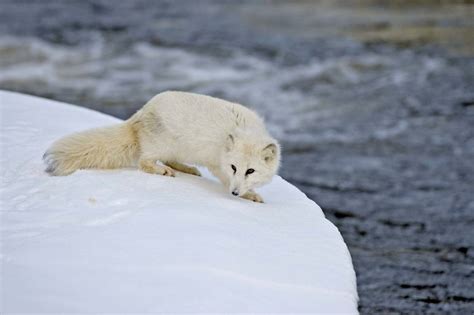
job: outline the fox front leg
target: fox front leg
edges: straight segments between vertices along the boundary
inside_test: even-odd
[[[219,179],[226,188],[228,191],[229,189],[229,182],[227,178],[223,172],[221,171],[219,167],[209,167],[210,172]],[[249,200],[256,202],[262,203],[264,202],[262,197],[258,194],[253,191],[254,190],[249,190],[248,192],[241,196],[241,198]]]
[[[216,177],[218,178],[220,182],[224,185],[227,190],[229,189],[229,182],[226,175],[224,174],[218,166],[209,166],[208,168],[211,173]]]

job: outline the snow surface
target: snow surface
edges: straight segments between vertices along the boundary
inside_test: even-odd
[[[207,171],[202,178],[179,173],[176,178],[151,175],[132,169],[104,171],[92,170],[79,171],[67,177],[51,177],[43,172],[42,154],[55,139],[75,131],[115,123],[118,119],[83,108],[35,97],[0,90],[1,136],[1,290],[0,313],[29,312],[122,312],[282,312],[357,313],[357,296],[355,275],[348,250],[337,228],[325,218],[320,208],[300,191],[280,177],[275,177],[272,183],[259,190],[266,203],[258,204],[231,196]]]

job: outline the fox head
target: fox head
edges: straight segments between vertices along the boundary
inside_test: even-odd
[[[241,196],[250,190],[261,186],[269,182],[278,170],[280,162],[280,148],[276,140],[270,137],[252,137],[252,134],[245,134],[236,132],[227,136],[224,154],[222,154],[221,161],[222,172],[227,176],[229,187],[229,192],[236,196]]]

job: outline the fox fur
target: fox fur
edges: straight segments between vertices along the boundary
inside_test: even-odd
[[[58,140],[47,150],[43,157],[47,166],[46,172],[57,176],[68,175],[79,169],[112,169],[136,166],[144,172],[169,176],[175,176],[175,170],[200,176],[198,169],[187,164],[197,165],[207,167],[222,183],[231,194],[257,202],[264,202],[254,189],[269,182],[277,172],[280,162],[280,147],[277,141],[269,135],[262,120],[256,113],[241,105],[213,97],[185,92],[168,91],[156,95],[128,120],[112,126],[93,129],[73,134]]]

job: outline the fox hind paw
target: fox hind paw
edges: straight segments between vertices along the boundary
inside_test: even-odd
[[[164,167],[159,167],[159,169],[158,173],[164,176],[176,177],[175,171],[171,168],[167,166],[162,166]]]

